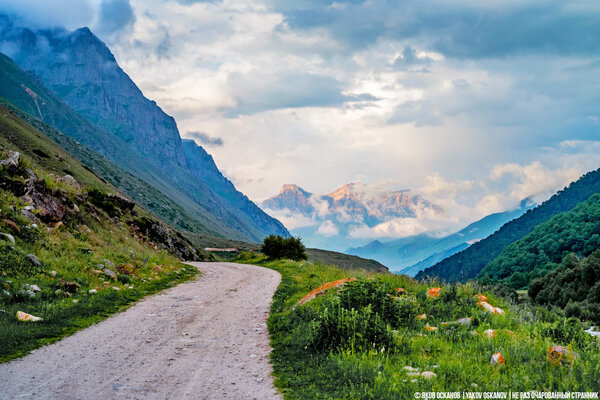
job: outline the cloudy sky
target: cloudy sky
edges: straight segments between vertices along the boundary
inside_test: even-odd
[[[448,206],[450,220],[459,225],[482,216],[516,206],[523,197],[536,196],[538,201],[586,171],[600,167],[600,3],[596,0],[565,1],[549,0],[416,0],[412,1],[352,0],[331,2],[322,0],[42,0],[0,1],[0,7],[37,26],[62,25],[72,29],[87,25],[110,46],[121,66],[149,97],[177,119],[181,133],[206,147],[221,168],[250,199],[260,200],[277,193],[282,183],[295,183],[312,192],[328,192],[352,180],[397,189],[414,189]]]

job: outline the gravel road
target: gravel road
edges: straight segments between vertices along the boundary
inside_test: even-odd
[[[6,399],[245,399],[281,399],[272,382],[269,358],[270,347],[266,323],[272,297],[282,277],[275,271],[255,266],[229,263],[190,263],[202,271],[203,275],[193,282],[182,284],[141,301],[126,311],[53,344],[34,351],[24,358],[0,365],[0,399]]]

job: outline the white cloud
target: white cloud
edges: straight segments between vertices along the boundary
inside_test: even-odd
[[[267,214],[277,219],[281,222],[290,230],[307,227],[314,226],[319,223],[312,217],[296,213],[292,213],[289,209],[276,210],[268,209],[263,209]]]
[[[575,34],[590,24],[560,24],[562,14],[582,21],[596,17],[598,9],[588,5],[560,7],[556,3],[537,1],[480,3],[468,0],[456,3],[452,15],[446,12],[449,6],[435,0],[430,8],[407,2],[392,9],[384,1],[338,2],[331,5],[313,1],[281,2],[254,0],[195,1],[191,0],[131,0],[135,21],[120,35],[97,32],[108,44],[122,67],[142,89],[164,109],[175,116],[182,132],[209,132],[212,137],[223,138],[224,145],[209,149],[219,167],[252,199],[263,199],[277,192],[282,183],[291,182],[316,192],[326,192],[358,177],[371,186],[379,182],[393,182],[394,188],[409,189],[443,208],[444,215],[389,221],[376,229],[383,234],[403,235],[407,233],[446,229],[517,204],[525,196],[543,197],[580,173],[600,166],[597,87],[600,83],[597,41],[582,40],[593,36]],[[1,10],[17,12],[38,24],[63,24],[70,28],[97,23],[100,0],[12,1],[0,0]],[[532,9],[545,17],[542,21],[570,27],[568,32],[548,29],[548,36],[506,37],[493,37],[484,25],[478,40],[472,40],[472,20],[481,17],[496,28],[529,26]],[[307,226],[313,222],[282,215],[289,226]],[[315,204],[319,217],[330,213],[326,203]],[[480,13],[489,7],[502,13]],[[339,217],[356,223],[348,214]]]
[[[330,237],[338,235],[339,231],[339,230],[333,222],[328,220],[328,221],[323,222],[319,227],[317,231],[318,234],[326,237]]]

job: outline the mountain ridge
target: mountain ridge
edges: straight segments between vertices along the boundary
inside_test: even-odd
[[[188,164],[183,144],[174,119],[163,112],[154,101],[147,99],[131,79],[118,65],[108,47],[87,28],[81,28],[75,31],[56,30],[32,31],[26,28],[14,28],[9,19],[0,17],[0,38],[5,49],[12,47],[14,56],[24,69],[38,77],[41,84],[46,85],[63,101],[97,128],[94,133],[102,131],[109,135],[101,135],[90,133],[94,128],[81,133],[78,129],[65,129],[65,122],[47,121],[122,166],[131,171],[163,192],[173,196],[187,208],[197,208],[191,202],[199,205],[208,220],[215,219],[211,229],[230,239],[253,241],[259,241],[269,234],[289,235],[288,231],[280,222],[269,216],[242,194],[226,179],[212,180],[226,186],[220,190],[203,182]],[[222,175],[213,162],[202,165],[213,168],[212,176]],[[36,101],[36,109],[26,111],[44,119]],[[10,96],[1,93],[13,103],[17,95]],[[44,51],[44,58],[37,51],[41,46]],[[98,143],[98,137],[104,138]],[[124,151],[130,148],[134,151]]]
[[[563,212],[570,210],[596,193],[600,192],[600,169],[585,174],[578,179],[556,193],[549,199],[538,206],[528,211],[520,217],[506,224],[496,232],[485,239],[474,244],[468,248],[420,272],[416,278],[436,277],[448,281],[463,281],[476,277],[485,266],[499,256],[501,252],[511,244],[524,237],[534,230],[536,226],[547,221],[554,216]]]

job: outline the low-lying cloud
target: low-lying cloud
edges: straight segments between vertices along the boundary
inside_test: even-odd
[[[211,146],[223,146],[225,141],[220,137],[212,137],[206,133],[197,131],[189,132],[186,135],[186,136],[193,139],[197,142],[202,145]]]

